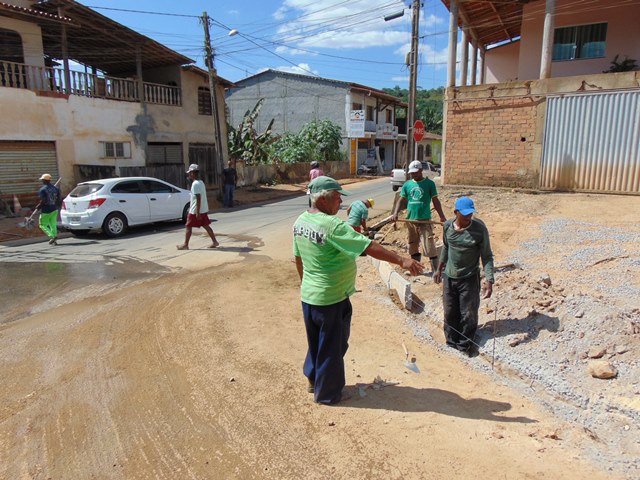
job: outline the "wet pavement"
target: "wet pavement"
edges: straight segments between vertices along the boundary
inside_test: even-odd
[[[116,257],[97,262],[69,263],[51,261],[34,263],[0,262],[0,276],[3,284],[0,290],[0,324],[12,322],[40,311],[83,298],[87,298],[119,288],[123,288],[170,272],[169,268],[150,262],[145,262],[129,258],[121,259]]]

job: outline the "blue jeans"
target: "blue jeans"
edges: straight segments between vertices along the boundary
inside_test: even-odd
[[[234,200],[233,199],[235,189],[235,185],[227,184],[224,185],[223,198],[223,206],[226,207],[233,207]]]
[[[344,356],[347,352],[352,312],[352,308],[349,298],[335,304],[326,306],[315,306],[302,302],[302,306],[307,337],[308,350],[303,369],[304,374],[314,386],[314,399],[317,403],[330,404],[339,402],[345,385]]]

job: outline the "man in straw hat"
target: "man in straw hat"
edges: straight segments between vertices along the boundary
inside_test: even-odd
[[[349,298],[355,291],[356,259],[364,252],[377,259],[396,264],[416,275],[424,269],[420,263],[408,257],[404,258],[354,230],[336,216],[342,202],[342,195],[348,195],[337,181],[327,176],[319,176],[309,184],[312,206],[298,217],[293,227],[293,251],[297,268],[301,281],[301,301],[307,337],[308,350],[302,371],[308,380],[308,391],[313,394],[317,403],[332,405],[350,397],[342,391],[345,385],[344,356],[348,348],[352,310]]]
[[[45,172],[39,179],[43,184],[38,193],[40,200],[35,209],[41,211],[39,218],[39,227],[49,238],[49,245],[57,245],[57,224],[58,210],[60,202],[60,190],[56,186],[51,184],[52,176]]]

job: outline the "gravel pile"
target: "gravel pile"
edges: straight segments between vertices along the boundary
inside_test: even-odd
[[[598,463],[629,478],[640,478],[640,291],[638,278],[640,262],[640,227],[627,230],[562,218],[541,221],[537,236],[522,243],[503,261],[498,261],[506,267],[497,272],[495,294],[491,300],[482,302],[477,342],[481,353],[481,358],[470,359],[460,356],[472,368],[490,372],[495,329],[496,371],[499,379],[534,399],[563,419],[582,426],[594,440],[585,453]],[[459,357],[459,354],[434,341],[431,333],[442,328],[442,299],[419,280],[414,285],[424,303],[422,314],[413,315],[409,321],[416,335]],[[591,372],[612,377],[607,379],[593,377]],[[605,366],[604,375],[598,368]]]

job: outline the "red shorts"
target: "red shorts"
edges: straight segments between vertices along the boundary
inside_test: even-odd
[[[186,226],[196,228],[206,226],[212,223],[210,219],[209,220],[208,214],[203,213],[198,217],[194,214],[189,213],[187,217]]]
[[[354,230],[360,233],[362,233],[362,227],[360,226],[356,226],[350,225]]]

